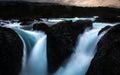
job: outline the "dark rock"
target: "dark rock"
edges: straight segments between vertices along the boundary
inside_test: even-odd
[[[106,26],[99,31],[98,35],[99,35],[103,32],[109,29],[110,28],[112,27],[108,25],[109,26]]]
[[[23,44],[19,36],[12,30],[8,28],[6,28],[0,27],[0,75],[18,75],[21,70],[22,63],[23,49]]]
[[[53,73],[54,72],[61,66],[64,61],[64,60],[68,58],[72,52],[72,48],[73,36],[70,35],[73,35],[72,29],[71,25],[70,25],[66,22],[61,22],[55,25],[50,28],[51,31],[48,35],[47,44],[48,48],[47,46],[48,50],[47,51],[48,64],[48,68],[49,72]]]
[[[73,31],[73,35],[71,36],[74,36],[74,40],[77,40],[77,36],[80,34],[82,34],[85,30],[86,29],[92,29],[92,21],[88,20],[78,20],[74,22],[73,23],[72,27]],[[75,43],[76,42],[72,43],[75,44]]]
[[[104,22],[111,23],[120,22],[120,17],[113,15],[111,15],[107,14],[109,15],[98,16],[100,17],[96,18],[95,22]]]
[[[48,69],[50,73],[52,73],[56,71],[65,61],[66,59],[70,57],[70,56],[73,51],[74,46],[75,46],[78,35],[83,32],[86,28],[88,25],[88,27],[92,26],[91,23],[89,25],[88,23],[84,21],[85,22],[76,23],[78,22],[73,23],[72,21],[62,21],[64,22],[60,22],[55,25],[53,25],[50,29],[50,33],[48,35],[47,44],[48,48],[47,46],[48,50],[47,51],[48,65]]]
[[[97,45],[97,52],[93,60],[92,61],[87,73],[85,74],[88,75],[120,75],[120,70],[119,72],[120,68],[120,31],[119,33],[120,29],[120,24],[118,25],[117,25],[111,28],[100,40]]]
[[[34,19],[28,18],[30,19],[24,18],[26,19],[20,19],[21,24],[19,25],[24,25],[22,26],[27,25],[28,25],[32,24]]]
[[[33,30],[37,30],[40,31],[38,30],[48,33],[49,29],[48,25],[47,25],[44,23],[40,23],[38,24],[34,24],[33,26]]]
[[[92,27],[92,21],[90,20],[77,20],[76,22],[75,20],[73,27],[75,31],[75,34],[83,33],[85,29],[86,28],[87,28],[91,29]]]

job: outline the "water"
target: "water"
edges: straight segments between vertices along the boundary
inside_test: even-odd
[[[24,50],[23,59],[22,63],[23,63],[22,69],[20,75],[41,75],[39,74],[43,75],[47,75],[47,63],[46,48],[46,41],[47,37],[45,33],[44,32],[27,30],[22,29],[20,25],[18,24],[20,23],[16,23],[12,24],[7,24],[3,26],[6,27],[13,29],[16,33],[17,32],[20,37],[22,40],[24,45],[24,49],[22,50]]]
[[[32,29],[32,25],[26,26],[20,26],[20,23],[16,23],[18,22],[15,23],[5,24],[4,27],[8,27],[12,29],[16,32],[17,32],[21,39],[22,39],[24,46],[24,54],[22,64],[23,64],[22,69],[20,73],[20,75],[48,75],[47,72],[47,64],[46,45],[47,35],[43,32],[33,31]],[[83,34],[80,34],[77,41],[77,44],[72,55],[71,56],[68,60],[68,62],[62,65],[53,75],[85,75],[89,67],[90,63],[94,56],[96,52],[96,45],[99,40],[101,36],[102,35],[98,36],[98,33],[101,29],[102,28],[108,25],[113,26],[116,24],[104,23],[99,23],[95,22],[97,23],[93,23],[93,29],[89,30],[88,31],[87,27]],[[92,17],[94,18],[67,18],[51,19],[47,20],[43,19],[45,21],[42,23],[47,22],[45,23],[50,22],[54,24],[61,21],[66,20],[72,20],[73,22],[77,20],[90,20],[94,21],[97,16]],[[105,33],[101,34],[104,35]],[[25,30],[26,29],[28,30]]]
[[[85,74],[87,71],[91,62],[91,61],[93,58],[96,52],[96,45],[100,38],[101,37],[106,33],[101,34],[103,35],[102,36],[98,36],[98,33],[101,29],[102,28],[108,25],[113,26],[116,24],[101,23],[93,23],[93,29],[89,30],[86,29],[84,33],[79,35],[78,39],[78,43],[75,49],[75,51],[71,56],[68,62],[59,68],[57,72],[56,71],[54,75],[85,75]]]
[[[97,35],[99,31],[99,29],[93,29],[91,30],[87,30],[81,35],[79,35],[78,41],[78,45],[76,47],[75,52],[74,52],[69,60],[69,61],[66,65],[61,67],[55,74],[56,75],[85,75],[85,72],[86,74],[88,68],[90,64],[90,62],[94,56],[95,52],[95,49],[97,41],[98,36]]]
[[[47,58],[46,53],[46,35],[41,38],[39,40],[34,47],[32,51],[30,57],[29,61],[28,65],[29,63],[30,74],[28,75],[41,75],[39,74],[44,75],[48,74],[47,73],[47,60],[46,56]]]
[[[17,29],[13,29],[18,33],[20,34],[18,35],[22,35],[21,36],[25,41],[25,43],[27,48],[26,52],[27,50],[26,54],[27,52],[27,56],[23,58],[27,58],[26,60],[27,62],[25,63],[26,65],[22,71],[20,75],[38,75],[42,73],[42,75],[47,75],[44,73],[47,73],[47,65],[46,50],[46,35],[44,33],[40,32],[28,31],[19,29],[15,30]]]
[[[69,21],[70,20],[74,22],[78,20],[88,20],[95,21],[95,19],[99,16],[92,16],[94,17],[89,17],[83,18],[85,17],[77,18],[79,17],[71,18],[55,18],[46,20],[46,21],[51,22],[60,22],[65,20]]]

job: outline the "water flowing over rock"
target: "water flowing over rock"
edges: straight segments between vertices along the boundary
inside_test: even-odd
[[[99,31],[98,35],[102,34],[102,33],[111,28],[111,26],[107,25],[109,26],[106,26]]]
[[[26,53],[24,57],[22,58],[24,58],[26,62],[23,64],[25,64],[20,74],[21,75],[40,75],[38,74],[46,75],[47,73],[47,62],[46,47],[46,40],[47,36],[42,32],[38,31],[40,32],[33,31],[23,30],[24,29],[11,28],[13,29],[21,36],[24,41],[24,42],[26,46],[26,50],[25,48]]]
[[[120,46],[120,38],[119,40],[120,35],[119,30],[120,30],[120,26],[119,22],[117,23],[109,23],[95,22],[95,19],[99,17],[100,16],[92,16],[94,17],[77,18],[79,17],[71,18],[55,18],[47,19],[49,18],[44,18],[32,19],[31,24],[27,23],[22,25],[20,23],[25,21],[17,20],[14,21],[10,20],[0,20],[0,51],[0,75],[52,75],[118,75],[120,74],[119,70],[120,64],[119,66],[120,54],[119,48]],[[30,19],[26,19],[25,22],[29,22]]]
[[[93,58],[96,51],[95,52],[96,43],[98,38],[97,34],[99,31],[99,29],[94,29],[90,30],[86,30],[82,35],[79,35],[78,41],[78,45],[76,47],[75,52],[74,52],[69,60],[66,65],[61,66],[57,73],[54,75],[85,75],[86,72],[89,66],[91,59]]]
[[[119,72],[120,68],[120,31],[119,33],[120,29],[120,24],[117,25],[112,27],[111,27],[107,33],[101,38],[97,45],[97,52],[94,58],[91,63],[90,67],[87,73],[85,74],[88,75],[120,75],[120,70]]]
[[[47,52],[48,58],[47,56],[48,60],[48,68],[49,72],[53,73],[54,72],[65,62],[65,60],[69,58],[73,51],[74,46],[75,47],[77,39],[79,34],[84,32],[85,29],[90,27],[91,29],[92,25],[92,22],[90,21],[80,21],[82,20],[74,22],[70,21],[63,21],[58,23],[50,28],[50,33],[48,35],[47,44],[48,48],[47,46],[48,50]]]

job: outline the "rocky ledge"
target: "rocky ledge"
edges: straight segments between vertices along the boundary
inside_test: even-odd
[[[23,50],[23,45],[22,41],[18,35],[12,30],[8,28],[6,28],[0,27],[0,75],[18,75],[21,70],[22,66],[22,62]]]

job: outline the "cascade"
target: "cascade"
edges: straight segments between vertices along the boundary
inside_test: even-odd
[[[28,65],[29,65],[29,69],[30,73],[29,75],[41,75],[39,74],[44,75],[48,74],[47,73],[47,60],[46,56],[47,58],[46,53],[46,35],[44,36],[38,40],[38,41],[34,47],[31,53]]]
[[[18,23],[14,24],[12,24],[6,25],[4,26],[12,29],[14,30],[14,31],[18,33],[18,34],[22,40],[24,45],[24,50],[23,48],[24,52],[23,61],[22,61],[23,63],[22,70],[20,74],[21,75],[40,75],[38,74],[46,75],[47,73],[47,63],[46,48],[46,39],[47,37],[45,33],[40,31],[36,31],[26,30],[22,29]]]
[[[19,35],[22,40],[24,45],[24,49],[23,49],[24,54],[22,63],[23,63],[22,69],[20,75],[48,75],[47,72],[47,57],[46,53],[47,51],[46,44],[47,36],[44,32],[38,31],[29,30],[24,30],[26,29],[31,29],[32,27],[27,28],[27,26],[25,26],[25,28],[21,26],[20,27],[20,23],[16,23],[12,24],[4,25],[4,27],[7,27],[12,29]],[[77,44],[75,48],[74,47],[74,51],[71,56],[67,61],[67,62],[60,67],[53,75],[85,75],[93,58],[96,52],[96,45],[99,40],[101,36],[98,36],[98,33],[101,29],[102,28],[108,25],[114,26],[116,24],[102,23],[93,23],[93,28],[91,29],[86,28],[86,29],[82,35],[81,33],[78,37]],[[68,17],[67,20],[72,20],[73,22],[77,20],[86,20],[86,19],[90,20],[94,20],[96,18],[76,18],[78,17],[70,19]],[[59,22],[65,19],[63,18],[59,18],[61,19],[51,19],[46,22],[55,22],[53,23]],[[105,33],[101,34],[104,35]]]
[[[108,25],[108,24],[109,23],[93,23],[93,28],[90,30],[86,29],[83,34],[80,34],[78,38],[78,39],[77,43],[78,42],[74,52],[71,56],[67,63],[60,67],[54,75],[85,75],[85,74],[87,71],[89,67],[90,63],[94,56],[96,52],[96,45],[99,40],[101,36],[98,36],[98,33],[101,29],[102,28]],[[115,24],[110,24],[109,25],[113,26]],[[106,33],[102,34],[103,35]]]
[[[27,57],[26,61],[26,65],[24,69],[24,71],[23,69],[20,75],[32,75],[36,74],[34,75],[39,75],[40,73],[44,73],[42,74],[45,75],[45,73],[47,73],[46,69],[47,71],[47,65],[46,50],[46,35],[42,32],[37,32],[31,31],[33,32],[24,30],[19,29],[21,30],[17,29],[18,30],[14,29],[16,31],[18,32],[16,33],[19,33],[25,41],[27,49],[26,51],[27,51],[26,57],[27,55],[26,59]]]

